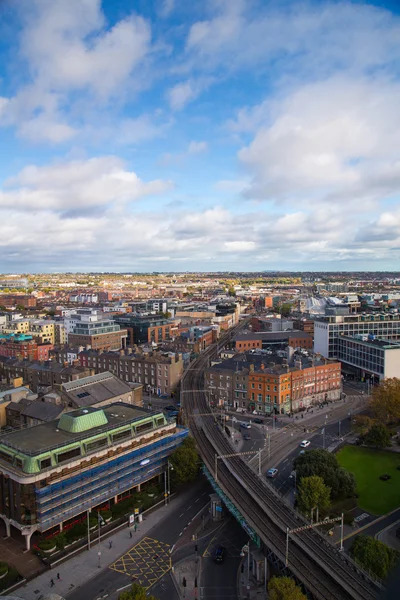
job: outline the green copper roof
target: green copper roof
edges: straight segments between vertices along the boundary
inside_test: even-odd
[[[79,433],[108,424],[108,420],[103,410],[94,410],[82,409],[78,415],[76,411],[72,414],[63,414],[60,419],[58,424],[58,428],[71,433]]]

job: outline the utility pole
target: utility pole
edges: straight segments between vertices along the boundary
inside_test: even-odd
[[[261,453],[262,451],[260,447],[259,454],[259,476],[261,476]]]
[[[338,435],[340,439],[341,436],[341,422],[339,419],[338,426]]]
[[[87,523],[88,539],[88,550],[90,550],[90,534],[89,517],[89,509],[87,509]]]
[[[288,567],[288,563],[289,547],[289,527],[287,527],[286,530],[286,549],[285,562],[285,566]]]
[[[344,521],[344,513],[342,513],[341,518],[341,534],[340,547],[340,551],[343,551],[344,547],[343,546],[343,539]]]
[[[218,459],[218,456],[215,452],[215,480],[217,484],[218,480],[218,474],[217,470],[218,462],[217,463]]]
[[[325,449],[325,426],[322,431],[323,437],[323,449]]]

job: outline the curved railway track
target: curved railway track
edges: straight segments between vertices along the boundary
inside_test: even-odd
[[[376,584],[364,576],[346,556],[335,548],[316,530],[307,530],[291,538],[289,548],[289,568],[315,597],[321,600],[371,600],[376,597],[379,589]],[[305,520],[285,504],[277,492],[258,476],[240,456],[218,460],[218,485],[235,504],[241,513],[267,546],[284,562],[286,542],[286,527],[293,528],[307,524]],[[187,392],[182,405],[189,419],[189,424],[199,449],[200,454],[209,471],[213,473],[216,455],[232,454],[232,447],[220,429],[214,422],[214,416],[207,402],[204,390],[204,370],[216,351],[216,347],[210,347],[197,359],[185,373],[182,384]],[[223,337],[221,343],[226,343],[242,324]]]

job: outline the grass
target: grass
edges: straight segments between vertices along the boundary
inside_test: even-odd
[[[391,511],[400,506],[400,471],[396,468],[400,463],[400,454],[384,451],[375,450],[356,446],[345,446],[337,455],[340,465],[354,474],[357,482],[358,504],[360,508],[375,515],[381,515]],[[389,474],[392,478],[387,481],[382,481],[378,478],[384,474]]]

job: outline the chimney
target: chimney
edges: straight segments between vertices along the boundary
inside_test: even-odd
[[[250,372],[254,372],[254,364],[250,364]]]
[[[301,359],[296,359],[298,360],[295,360],[294,364],[295,368],[296,368],[301,370],[302,368],[302,363]]]
[[[260,366],[261,371],[264,371],[265,366],[264,365],[262,362]]]
[[[127,350],[127,354],[130,355],[131,355],[133,351],[131,347],[128,347]]]

